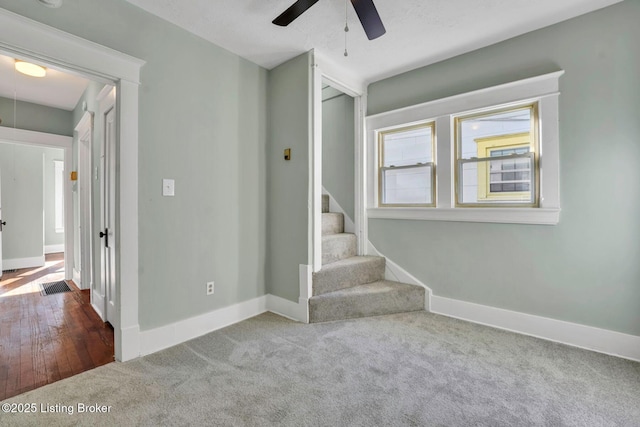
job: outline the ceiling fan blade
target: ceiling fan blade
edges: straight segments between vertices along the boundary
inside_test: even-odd
[[[272,21],[273,24],[281,26],[287,26],[312,6],[320,0],[298,0],[293,4],[280,15]]]
[[[369,40],[375,39],[385,34],[386,30],[383,24],[375,6],[372,0],[350,0],[358,16],[366,34]]]

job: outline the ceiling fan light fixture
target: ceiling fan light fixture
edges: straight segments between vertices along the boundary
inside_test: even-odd
[[[62,4],[62,0],[38,0],[39,3],[47,7],[52,8],[59,8]]]
[[[19,60],[15,60],[15,69],[19,72],[26,75],[34,77],[46,77],[46,68],[42,66],[23,61]]]

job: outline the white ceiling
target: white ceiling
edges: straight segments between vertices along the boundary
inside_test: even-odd
[[[344,58],[344,44],[345,0],[321,0],[287,27],[274,26],[271,21],[295,1],[293,0],[126,0],[131,3],[268,69],[313,48],[350,77],[365,82],[371,82],[473,50],[616,3],[620,0],[374,0],[387,31],[386,35],[372,41],[367,39],[351,5],[347,8],[350,31],[348,35],[348,57]]]
[[[27,76],[15,71],[14,66],[15,62],[14,58],[0,55],[0,97],[14,99],[14,93],[17,100],[68,110],[73,110],[88,85],[88,80],[47,67],[47,76],[40,78]]]
[[[366,83],[374,81],[467,52],[622,1],[616,0],[374,0],[387,31],[385,35],[373,41],[368,40],[351,5],[342,0],[321,0],[287,27],[274,26],[271,21],[295,1],[293,0],[126,0],[131,3],[268,69],[311,49],[315,50],[348,80]],[[0,55],[0,96],[34,103],[69,110],[73,109],[87,86],[88,80],[50,68],[45,78],[30,77],[14,72],[14,59]],[[347,37],[349,56],[344,58],[344,34],[345,5],[350,29]]]

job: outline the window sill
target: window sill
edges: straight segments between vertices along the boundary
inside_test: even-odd
[[[521,224],[554,225],[559,224],[560,209],[556,208],[445,208],[368,208],[367,213],[368,217],[375,219],[395,219],[440,221],[471,222],[506,223]]]

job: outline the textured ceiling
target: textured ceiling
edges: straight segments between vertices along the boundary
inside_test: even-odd
[[[373,41],[368,41],[351,5],[346,8],[350,30],[347,38],[349,57],[343,57],[344,47],[345,0],[321,0],[287,27],[274,26],[271,21],[288,7],[295,0],[126,0],[183,28],[266,68],[270,69],[291,58],[311,49],[316,49],[323,57],[348,75],[363,82],[370,82],[473,50],[616,3],[620,0],[374,0],[387,31],[385,35]]]

